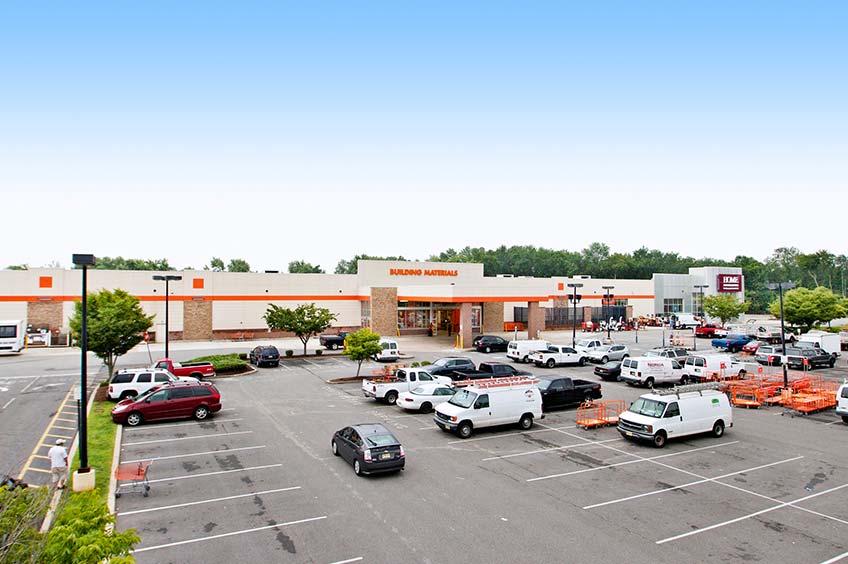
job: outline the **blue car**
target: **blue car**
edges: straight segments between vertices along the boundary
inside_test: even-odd
[[[753,340],[753,337],[737,334],[730,334],[725,337],[718,339],[713,339],[711,342],[712,347],[722,349],[732,353],[739,352],[748,343]]]

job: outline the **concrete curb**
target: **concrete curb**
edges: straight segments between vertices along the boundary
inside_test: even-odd
[[[115,494],[117,486],[117,481],[115,478],[116,471],[119,464],[120,452],[122,441],[122,437],[123,425],[117,424],[117,428],[113,452],[112,466],[110,470],[109,487],[107,497],[107,507],[110,514],[115,514]]]

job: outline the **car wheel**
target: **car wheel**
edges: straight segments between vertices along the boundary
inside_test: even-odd
[[[842,421],[846,424],[848,424],[848,416],[842,416]]]
[[[717,438],[721,437],[724,433],[725,427],[722,421],[716,421],[713,426],[712,430],[712,434]]]
[[[522,360],[523,363],[529,363],[528,356],[524,356]]]
[[[601,363],[604,364],[605,364],[609,361],[609,357],[607,356],[603,356],[601,359]]]
[[[654,446],[658,448],[662,448],[665,446],[667,437],[663,431],[659,431],[653,438],[653,442]]]
[[[485,353],[491,353],[491,348],[490,346],[486,346],[485,349]]]
[[[420,407],[420,411],[423,413],[428,413],[433,410],[432,409],[432,404],[429,402],[424,402]]]
[[[546,362],[546,366],[549,368],[554,368],[556,363],[555,363],[554,359],[550,359]]]
[[[335,343],[331,343],[329,348],[331,349],[329,350],[336,350],[338,347],[339,346]]]
[[[140,413],[136,412],[131,412],[127,417],[126,421],[128,426],[134,427],[138,425],[143,422],[143,417]]]
[[[334,439],[331,443],[331,447],[333,455],[335,456],[339,456],[338,448],[337,444],[335,440]]]
[[[622,356],[622,360],[627,358],[631,355],[627,354],[625,354]]]
[[[654,378],[650,377],[645,380],[645,386],[651,388],[653,388],[653,386],[655,382]]]
[[[685,385],[689,383],[689,379],[688,376],[685,375],[681,378],[680,383],[681,385]]]
[[[530,414],[524,414],[521,418],[519,422],[519,426],[524,430],[529,430],[533,425],[533,416]]]
[[[463,439],[468,438],[471,436],[473,430],[472,425],[468,422],[463,422],[458,426],[457,431],[458,435]]]
[[[209,416],[209,412],[208,407],[204,406],[198,406],[194,411],[194,418],[200,421],[205,419]]]
[[[583,366],[585,365],[586,361],[585,357],[581,357],[578,362],[578,365],[582,367]]]
[[[120,396],[119,401],[121,401],[130,397],[137,395],[134,391],[124,391]]]
[[[584,394],[583,403],[590,403],[593,401],[592,394],[588,392]]]
[[[395,405],[397,401],[398,394],[394,391],[389,391],[385,396],[385,400],[387,404],[391,405]]]
[[[828,364],[830,368],[833,368],[835,366],[836,360],[832,358],[829,362]]]
[[[358,476],[362,476],[362,469],[358,459],[355,459],[353,465],[354,473]]]

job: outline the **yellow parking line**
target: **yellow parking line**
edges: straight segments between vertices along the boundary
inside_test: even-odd
[[[57,425],[54,425],[53,428],[57,429],[72,430],[76,431],[78,429],[75,427],[69,427]]]
[[[62,420],[59,416],[62,410],[58,410],[47,426],[43,434],[37,442],[37,446],[27,460],[23,467],[21,474],[22,476],[31,469],[31,464],[36,457],[43,458],[47,458],[37,454],[37,452],[43,443],[51,427],[57,420]],[[72,396],[73,388],[72,386],[68,391],[63,402],[63,404]]]
[[[37,468],[30,468],[26,471],[38,472],[45,473],[51,473],[51,471]],[[30,483],[29,487],[33,487],[32,483],[31,485]],[[35,486],[38,487],[42,487],[40,486]]]
[[[76,422],[76,419],[72,419],[62,418],[57,417],[53,420],[72,422]]]
[[[49,460],[49,456],[39,455],[35,454],[37,455],[33,455],[33,458],[36,458]]]

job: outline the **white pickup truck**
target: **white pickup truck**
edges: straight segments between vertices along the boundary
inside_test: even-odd
[[[402,368],[397,370],[394,376],[369,379],[363,379],[361,386],[362,392],[367,397],[372,397],[392,405],[396,403],[399,393],[413,390],[422,384],[435,382],[447,384],[452,384],[451,378],[446,376],[434,376],[422,368]]]
[[[533,362],[538,366],[545,366],[549,368],[553,368],[558,365],[567,364],[576,364],[582,366],[586,363],[588,353],[576,350],[570,346],[558,345],[551,345],[546,350],[536,351],[533,356]]]

